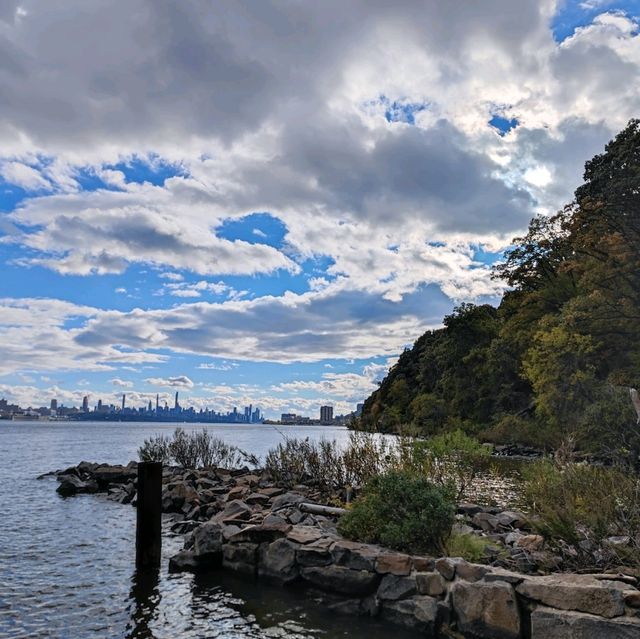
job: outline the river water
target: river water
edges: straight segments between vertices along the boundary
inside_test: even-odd
[[[415,635],[375,621],[333,615],[303,592],[267,586],[220,572],[205,576],[167,574],[168,557],[181,548],[183,538],[171,535],[167,520],[164,527],[162,567],[157,574],[137,575],[134,569],[135,533],[135,508],[108,501],[104,496],[84,495],[63,499],[55,492],[57,485],[55,478],[36,479],[40,474],[78,464],[82,460],[122,464],[137,458],[137,449],[146,437],[159,433],[171,433],[177,424],[78,422],[0,422],[0,637],[4,639],[33,638],[70,639],[183,639],[202,638],[231,639],[303,638],[406,639]],[[213,434],[261,457],[283,437],[275,428],[265,425],[209,424],[203,426]],[[349,432],[344,428],[320,426],[278,427],[289,436],[346,440]]]

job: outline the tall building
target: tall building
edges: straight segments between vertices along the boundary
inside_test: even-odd
[[[123,393],[121,406],[121,410],[124,412],[125,408],[126,396],[127,395]]]
[[[56,411],[58,407],[58,403],[57,399],[52,399],[50,403],[50,410],[52,411]]]
[[[84,396],[83,398],[82,407],[82,411],[86,413],[89,412],[89,400],[88,396]]]
[[[152,412],[152,401],[150,400],[149,399],[147,411],[150,413]]]
[[[320,422],[324,424],[328,424],[333,422],[333,406],[321,406],[320,411]]]
[[[179,404],[178,397],[179,394],[176,390],[175,397],[174,410],[177,412],[179,408]]]
[[[156,400],[155,409],[156,415],[159,411],[159,394],[156,395]]]

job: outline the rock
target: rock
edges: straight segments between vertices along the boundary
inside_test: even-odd
[[[249,520],[253,512],[250,506],[240,500],[234,500],[226,504],[226,505],[222,512],[218,513],[215,517],[217,520],[225,522],[240,521],[245,521]]]
[[[325,532],[316,527],[310,526],[294,526],[287,534],[287,538],[299,544],[306,544],[314,542],[325,536]]]
[[[328,549],[321,546],[305,545],[297,549],[297,561],[302,566],[324,566],[332,563],[333,558]]]
[[[457,508],[458,512],[471,517],[483,511],[482,507],[476,504],[472,503],[460,503]]]
[[[265,495],[271,499],[280,495],[284,494],[284,490],[277,487],[272,486],[270,487],[261,488],[258,492]]]
[[[99,465],[93,471],[93,476],[100,486],[106,487],[110,484],[117,483],[124,483],[137,476],[137,469],[132,468],[119,465],[109,466],[111,465]]]
[[[296,544],[286,539],[282,538],[271,543],[261,545],[259,552],[258,565],[258,574],[275,580],[281,583],[288,583],[298,578],[299,574],[299,569],[296,559]]]
[[[381,600],[396,600],[403,599],[416,594],[416,582],[414,578],[403,576],[399,576],[392,574],[386,574],[382,579],[377,591],[377,597]]]
[[[63,475],[59,477],[60,483],[56,490],[57,493],[64,497],[84,493],[94,493],[98,491],[98,486],[96,482],[92,480],[86,481],[81,480],[76,474],[72,475]]]
[[[258,504],[264,506],[269,502],[269,497],[261,493],[250,493],[245,499],[246,504]]]
[[[281,517],[277,515],[272,514],[268,514],[263,521],[264,524],[275,524],[273,523],[289,525],[284,518]]]
[[[522,513],[518,511],[504,511],[495,516],[498,518],[500,526],[507,528],[507,527],[520,528],[527,526],[527,520],[526,516]]]
[[[431,572],[416,573],[415,577],[417,586],[417,590],[419,594],[433,596],[439,596],[445,593],[446,590],[445,583],[441,574],[435,571]]]
[[[193,532],[193,551],[199,563],[203,565],[218,565],[221,563],[223,538],[221,526],[214,522],[208,522],[196,528]]]
[[[260,524],[247,526],[229,538],[230,543],[249,542],[256,543],[269,542],[269,543],[286,536],[292,528],[289,524],[284,524],[274,523],[270,524],[264,522]]]
[[[169,572],[182,572],[184,571],[195,572],[201,568],[201,565],[193,552],[186,550],[182,550],[169,559]]]
[[[636,591],[631,590],[624,592],[624,600],[626,605],[633,608],[640,608],[640,592],[636,590]]]
[[[272,504],[272,511],[276,511],[282,508],[293,505],[298,504],[306,500],[305,496],[298,493],[289,492],[280,495],[274,498]]]
[[[435,559],[429,557],[417,556],[413,556],[412,561],[413,569],[418,572],[430,572],[434,570],[435,566]]]
[[[455,573],[455,563],[449,558],[444,557],[436,560],[435,565],[436,570],[446,579],[450,581],[454,579]]]
[[[222,566],[228,569],[245,574],[254,575],[257,570],[258,551],[259,547],[258,544],[246,543],[239,543],[235,544],[223,544]]]
[[[515,543],[515,546],[523,549],[528,552],[533,552],[541,550],[544,544],[544,538],[539,535],[532,534],[530,535],[523,535],[518,538]]]
[[[380,580],[380,575],[366,570],[354,570],[341,566],[330,565],[322,567],[302,567],[300,572],[303,579],[323,590],[353,596],[363,596],[371,594],[376,590]]]
[[[336,564],[357,570],[365,570],[374,571],[377,557],[381,554],[380,548],[372,545],[361,544],[345,540],[338,540],[332,548],[332,554]]]
[[[584,612],[610,618],[624,614],[624,596],[622,591],[616,588],[605,587],[597,580],[590,576],[574,575],[567,574],[530,578],[526,579],[516,588],[519,595],[523,596],[543,604],[554,608]]]
[[[434,636],[437,628],[438,606],[436,600],[430,597],[422,596],[417,596],[412,598],[396,601],[383,602],[381,609],[381,617],[392,622],[415,630],[430,636]]]
[[[604,619],[600,617],[572,611],[556,610],[542,606],[539,607],[531,613],[531,639],[638,639],[640,635],[640,619],[636,618],[624,617],[613,619]]]
[[[451,561],[454,561],[456,568],[456,575],[460,578],[467,581],[473,582],[481,580],[490,569],[484,565],[469,563],[463,559],[455,558]]]
[[[526,578],[522,574],[499,568],[492,568],[484,577],[484,581],[491,582],[501,581],[515,585],[520,583]]]
[[[451,591],[453,609],[457,619],[458,630],[464,634],[469,634],[476,637],[490,639],[519,639],[521,635],[521,624],[515,592],[512,586],[504,582],[486,583],[472,583],[461,581],[454,584]]]
[[[493,532],[499,527],[500,523],[497,517],[488,513],[484,512],[480,512],[473,516],[472,521],[475,526],[481,529],[486,532]]]
[[[378,555],[375,565],[376,571],[380,573],[390,573],[396,575],[407,575],[411,572],[412,564],[411,557],[407,555],[396,553],[387,553]]]

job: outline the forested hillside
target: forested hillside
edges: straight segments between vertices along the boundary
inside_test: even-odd
[[[598,452],[618,452],[639,447],[636,417],[629,395],[629,387],[640,385],[640,120],[633,120],[604,150],[585,165],[584,184],[576,190],[574,201],[554,216],[533,218],[526,236],[515,239],[503,262],[494,269],[494,277],[503,279],[510,287],[498,307],[463,304],[444,320],[444,328],[423,334],[401,357],[378,388],[365,402],[360,428],[390,432],[409,426],[427,435],[456,427],[495,441],[528,443],[549,447],[572,442],[580,449]]]

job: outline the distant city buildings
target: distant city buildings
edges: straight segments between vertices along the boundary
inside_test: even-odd
[[[106,403],[99,397],[92,411],[89,404],[89,396],[83,396],[81,407],[66,407],[58,402],[57,398],[51,399],[49,407],[23,409],[17,405],[8,403],[7,399],[0,399],[0,419],[20,420],[49,419],[64,419],[102,421],[150,421],[210,423],[263,423],[261,410],[251,404],[245,408],[241,414],[235,406],[232,412],[220,412],[208,409],[184,408],[180,405],[178,392],[176,392],[172,409],[168,407],[166,401],[162,407],[158,393],[155,399],[155,409],[152,400],[139,408],[127,405],[127,396],[123,394],[118,406]]]
[[[329,424],[333,423],[333,406],[324,405],[326,406],[321,406],[320,411],[320,424]]]

